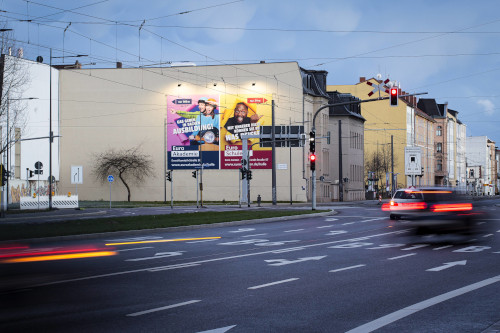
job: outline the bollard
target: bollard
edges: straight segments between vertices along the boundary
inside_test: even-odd
[[[380,205],[382,202],[382,195],[379,195],[379,201],[378,199]]]
[[[261,198],[260,193],[257,197],[258,208],[259,207],[260,207],[261,202]]]

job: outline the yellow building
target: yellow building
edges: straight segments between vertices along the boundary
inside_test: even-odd
[[[393,173],[395,188],[402,188],[412,185],[428,185],[433,184],[434,177],[433,158],[433,145],[434,122],[432,118],[416,108],[416,97],[399,98],[398,106],[391,106],[388,100],[361,103],[361,114],[366,119],[364,133],[365,167],[365,179],[376,179],[375,190],[380,193],[390,192],[392,184],[390,174]],[[348,93],[362,100],[373,99],[379,97],[388,97],[388,87],[384,83],[372,78],[368,80],[362,77],[359,82],[353,85],[327,85],[328,92],[337,91],[343,93]],[[420,147],[421,151],[423,172],[422,177],[415,177],[405,176],[405,150],[407,146]],[[367,181],[366,186],[372,185]],[[404,91],[399,93],[404,96]],[[373,176],[369,171],[374,171]]]

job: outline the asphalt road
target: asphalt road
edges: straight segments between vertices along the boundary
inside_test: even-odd
[[[483,209],[490,214],[480,220],[482,230],[476,235],[440,235],[414,236],[404,221],[392,221],[374,205],[332,207],[339,213],[335,215],[277,222],[149,234],[131,237],[112,236],[90,241],[116,250],[116,256],[1,265],[3,290],[0,296],[0,331],[5,332],[213,332],[405,332],[492,332],[500,317],[500,211],[495,201],[484,201]],[[81,240],[63,243],[36,245],[46,250],[55,250],[90,242]]]

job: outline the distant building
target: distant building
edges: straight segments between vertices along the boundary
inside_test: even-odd
[[[497,175],[495,170],[495,147],[494,142],[490,140],[485,136],[471,136],[466,138],[466,156],[468,175],[468,191],[478,195],[494,195],[496,190],[495,185]]]

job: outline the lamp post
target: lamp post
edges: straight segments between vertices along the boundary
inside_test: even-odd
[[[89,56],[80,54],[73,56],[52,56],[52,48],[50,48],[49,72],[49,73],[49,210],[53,209],[52,208],[52,144],[53,140],[52,121],[52,59],[61,58],[75,58]]]

